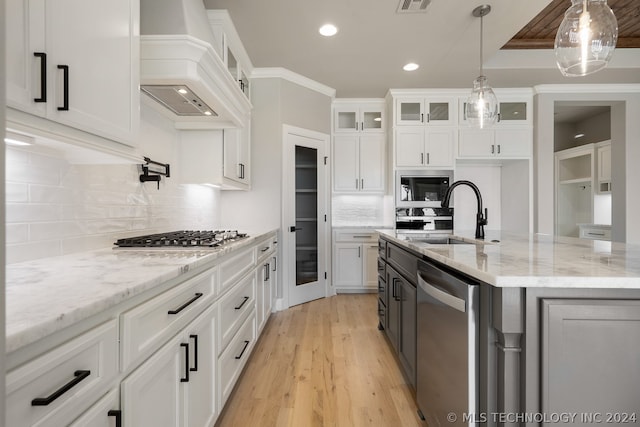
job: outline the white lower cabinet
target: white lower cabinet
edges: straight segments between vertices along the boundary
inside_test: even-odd
[[[218,362],[219,394],[219,406],[223,407],[229,396],[255,344],[256,336],[256,324],[255,313],[252,313],[245,321],[226,349],[219,358]]]
[[[84,412],[108,390],[109,383],[116,379],[118,371],[118,333],[117,320],[111,320],[46,353],[39,357],[9,372],[6,377],[6,425],[11,427],[52,426],[66,426]]]
[[[339,231],[334,233],[333,260],[333,284],[337,292],[377,292],[377,279],[378,233],[367,230],[361,232],[355,231]]]
[[[122,425],[122,412],[120,409],[120,394],[118,389],[114,389],[102,398],[80,417],[73,422],[69,427],[118,427]]]
[[[273,295],[275,287],[277,270],[277,258],[273,252],[272,255],[260,265],[259,264],[256,272],[257,276],[256,287],[256,315],[258,331],[261,331],[265,325],[272,311]]]
[[[6,404],[5,425],[13,427],[212,427],[235,385],[252,351],[259,333],[271,312],[277,267],[277,233],[271,233],[253,244],[233,252],[200,273],[135,305],[114,309],[112,319],[12,369],[6,376]],[[260,320],[256,318],[256,294],[259,298]],[[261,281],[257,294],[256,281],[259,276]]]
[[[123,420],[125,426],[154,427],[166,426],[171,427],[177,426],[204,427],[211,425],[217,415],[215,358],[217,305],[212,305],[181,333],[172,339],[124,380],[121,384]]]

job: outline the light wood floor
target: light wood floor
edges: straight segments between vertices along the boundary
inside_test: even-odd
[[[377,330],[377,294],[347,295],[343,294],[294,307],[271,316],[238,383],[216,425],[220,427],[238,426],[245,427],[293,426],[298,427],[323,426],[386,426],[395,427],[426,426],[418,417],[413,396],[399,369],[382,332]]]

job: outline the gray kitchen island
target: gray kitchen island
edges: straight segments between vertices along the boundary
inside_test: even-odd
[[[384,330],[407,380],[415,387],[418,406],[430,426],[483,425],[638,425],[640,415],[640,246],[617,243],[540,235],[488,232],[484,241],[475,240],[472,233],[457,233],[451,240],[416,238],[390,230],[379,230],[379,328]],[[449,283],[468,284],[456,295]]]

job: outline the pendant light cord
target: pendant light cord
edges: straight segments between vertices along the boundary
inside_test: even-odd
[[[480,18],[480,76],[483,76],[483,15],[481,15]]]

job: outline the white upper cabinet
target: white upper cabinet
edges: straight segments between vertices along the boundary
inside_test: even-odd
[[[333,113],[334,133],[354,132],[367,133],[383,133],[385,130],[385,105],[383,100],[376,100],[372,101],[360,100],[362,101],[346,102],[338,101],[334,102]]]
[[[611,193],[611,176],[612,172],[611,165],[611,141],[609,140],[596,144],[598,168],[598,193]]]
[[[456,136],[455,128],[446,127],[434,129],[428,129],[413,126],[415,127],[398,127],[395,131],[395,166],[399,168],[408,167],[428,167],[449,168],[453,168]]]
[[[506,128],[478,129],[477,128],[460,128],[458,143],[458,158],[512,158],[519,159],[530,158],[532,155],[532,149],[533,133],[531,128],[520,129],[516,128]]]
[[[515,89],[511,90],[505,89],[495,89],[496,96],[498,99],[498,118],[494,126],[501,127],[515,125],[532,125],[533,122],[532,117],[533,112],[532,99],[532,94],[530,89]],[[458,101],[459,107],[459,125],[470,125],[466,118],[465,110],[467,98],[462,96]]]
[[[139,3],[131,0],[117,0],[106,2],[91,0],[7,0],[6,8],[9,19],[6,26],[7,53],[7,105],[12,108],[130,146],[135,146],[139,119],[139,35],[138,31]]]
[[[340,135],[333,138],[333,180],[334,192],[357,192],[380,193],[384,192],[385,186],[385,135],[368,135],[364,136],[352,135]]]
[[[430,126],[445,125],[456,125],[457,121],[456,115],[457,97],[453,96],[435,96],[422,98],[415,97],[399,98],[395,98],[395,123],[397,126],[404,125],[425,125]]]

